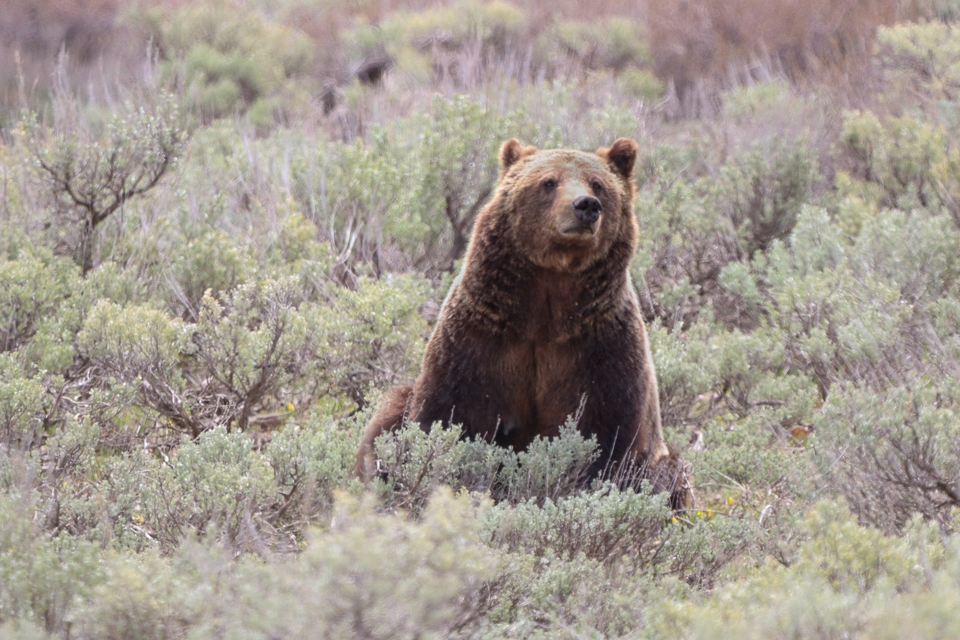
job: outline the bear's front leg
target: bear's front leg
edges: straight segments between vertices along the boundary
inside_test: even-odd
[[[619,314],[599,326],[584,343],[577,372],[586,382],[584,388],[585,400],[577,426],[584,435],[596,435],[601,455],[590,469],[591,477],[629,472],[626,466],[641,467],[655,462],[668,454],[662,435],[656,379],[644,332],[636,328],[640,320],[629,314]]]

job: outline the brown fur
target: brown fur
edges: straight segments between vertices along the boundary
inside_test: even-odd
[[[464,434],[522,450],[537,436],[555,436],[567,417],[579,411],[578,429],[597,438],[601,454],[591,474],[611,473],[625,463],[653,470],[670,457],[662,436],[656,378],[636,295],[627,270],[637,244],[632,174],[637,148],[635,141],[623,138],[593,154],[567,150],[538,151],[513,139],[502,144],[500,182],[493,198],[478,216],[463,268],[445,300],[424,357],[421,374],[413,387],[397,387],[389,392],[367,430],[358,456],[357,473],[366,480],[376,473],[372,442],[383,432],[398,428],[406,418],[428,430],[434,423],[463,425]],[[579,221],[571,204],[579,196],[595,196],[603,206],[599,220],[590,224]]]

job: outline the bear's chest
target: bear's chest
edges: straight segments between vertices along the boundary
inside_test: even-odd
[[[515,330],[514,334],[520,341],[528,343],[539,354],[539,358],[556,358],[561,351],[568,350],[569,343],[581,334],[583,329],[582,304],[582,283],[575,277],[569,274],[548,273],[548,275],[540,274],[532,284],[518,298],[521,303],[513,320]]]
[[[551,341],[520,338],[508,343],[502,352],[497,375],[505,384],[501,386],[504,396],[500,416],[502,443],[523,449],[535,435],[546,436],[556,435],[568,416],[576,413],[582,397],[581,348],[577,340]]]

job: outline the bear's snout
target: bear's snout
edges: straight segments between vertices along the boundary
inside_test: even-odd
[[[595,222],[599,219],[602,208],[601,202],[595,197],[587,195],[582,195],[573,200],[572,205],[577,219],[584,224],[591,224]]]

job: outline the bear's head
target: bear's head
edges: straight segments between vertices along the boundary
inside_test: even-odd
[[[532,262],[543,268],[569,272],[579,271],[606,257],[614,246],[631,254],[635,251],[637,228],[632,204],[634,193],[632,175],[637,153],[637,143],[632,139],[620,138],[609,147],[590,153],[571,150],[538,150],[534,147],[524,147],[514,138],[503,143],[500,153],[499,213],[508,217],[509,226],[515,243]]]

